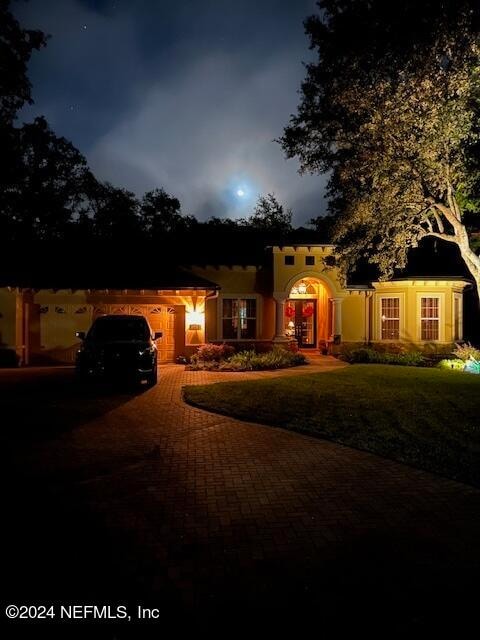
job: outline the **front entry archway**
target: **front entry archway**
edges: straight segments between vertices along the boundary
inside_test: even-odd
[[[287,324],[287,335],[294,337],[297,341],[299,348],[315,348],[317,345],[317,300],[313,299],[296,299],[288,301],[286,306]]]
[[[297,340],[299,348],[312,349],[325,347],[332,338],[332,312],[331,295],[325,284],[315,277],[306,277],[294,283],[289,292],[285,307],[284,329],[286,336]]]

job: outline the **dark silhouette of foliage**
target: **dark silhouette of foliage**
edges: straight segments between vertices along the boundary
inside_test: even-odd
[[[52,132],[44,118],[38,117],[33,123],[25,124],[20,128],[11,127],[4,130],[2,153],[5,159],[2,169],[0,196],[0,229],[4,237],[16,240],[32,238],[43,239],[63,238],[68,233],[68,229],[82,208],[85,198],[85,185],[90,173],[85,158],[69,141],[62,137],[58,137]]]
[[[180,201],[176,198],[171,196],[163,189],[155,189],[144,194],[140,204],[140,215],[143,229],[154,238],[163,233],[176,233],[192,229],[197,223],[196,217],[182,215]]]
[[[31,95],[31,84],[27,76],[27,65],[34,50],[38,50],[46,45],[47,36],[39,30],[28,30],[21,27],[9,10],[10,0],[0,0],[0,127],[12,125],[18,111],[25,105],[33,102]]]
[[[102,183],[91,176],[86,187],[86,204],[88,208],[88,213],[93,221],[92,229],[94,236],[106,241],[121,240],[133,240],[141,235],[142,230],[139,214],[139,203],[134,194],[125,189],[115,187],[108,182]]]
[[[292,209],[286,209],[278,201],[273,193],[270,193],[265,196],[259,197],[252,216],[247,219],[246,223],[254,229],[268,231],[276,235],[281,235],[288,234],[292,229]]]

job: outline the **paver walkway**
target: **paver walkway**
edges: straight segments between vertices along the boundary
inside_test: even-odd
[[[82,418],[82,402],[71,406],[72,428],[33,443],[21,439],[8,447],[18,489],[14,502],[22,498],[32,514],[16,511],[19,520],[11,526],[12,544],[23,545],[22,562],[11,567],[12,589],[45,596],[45,574],[50,575],[49,587],[52,597],[96,595],[105,598],[151,599],[166,613],[181,610],[192,616],[262,616],[313,617],[322,625],[340,627],[348,622],[356,628],[390,620],[391,629],[430,628],[466,621],[478,599],[478,571],[480,567],[480,490],[346,447],[275,428],[251,424],[205,412],[182,403],[181,386],[191,384],[328,371],[342,365],[332,358],[316,358],[315,364],[293,370],[255,374],[189,372],[179,365],[162,366],[159,385],[140,394],[123,396],[111,406],[99,397],[100,414],[89,420]],[[32,396],[32,403],[46,402],[51,415],[58,409],[61,393],[73,383],[70,370],[16,371],[9,378],[9,394],[20,393],[24,378],[42,383],[42,396]],[[19,532],[27,519],[36,533],[28,536]],[[39,554],[46,545],[51,557],[40,561]],[[57,557],[58,545],[69,558]],[[5,380],[5,372],[0,372],[0,391]]]

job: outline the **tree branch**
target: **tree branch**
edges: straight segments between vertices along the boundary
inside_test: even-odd
[[[433,210],[433,214],[438,227],[439,232],[442,234],[445,232],[443,222],[437,211]]]
[[[447,220],[452,226],[454,230],[456,235],[460,234],[463,228],[462,224],[455,215],[450,208],[436,201],[433,205]]]
[[[430,236],[438,238],[452,243],[459,244],[458,239],[456,236],[443,233],[433,232],[429,232],[429,231],[425,233],[426,236]]]

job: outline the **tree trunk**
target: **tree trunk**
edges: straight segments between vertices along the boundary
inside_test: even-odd
[[[465,227],[461,222],[457,221],[455,225],[455,235],[451,234],[431,232],[426,234],[431,236],[436,237],[455,244],[458,246],[461,256],[474,280],[480,305],[480,257],[471,249],[467,231]]]
[[[479,305],[480,303],[480,258],[470,247],[469,242],[467,237],[465,241],[458,243],[461,255],[465,263],[475,282],[477,291],[477,295],[479,299]]]

